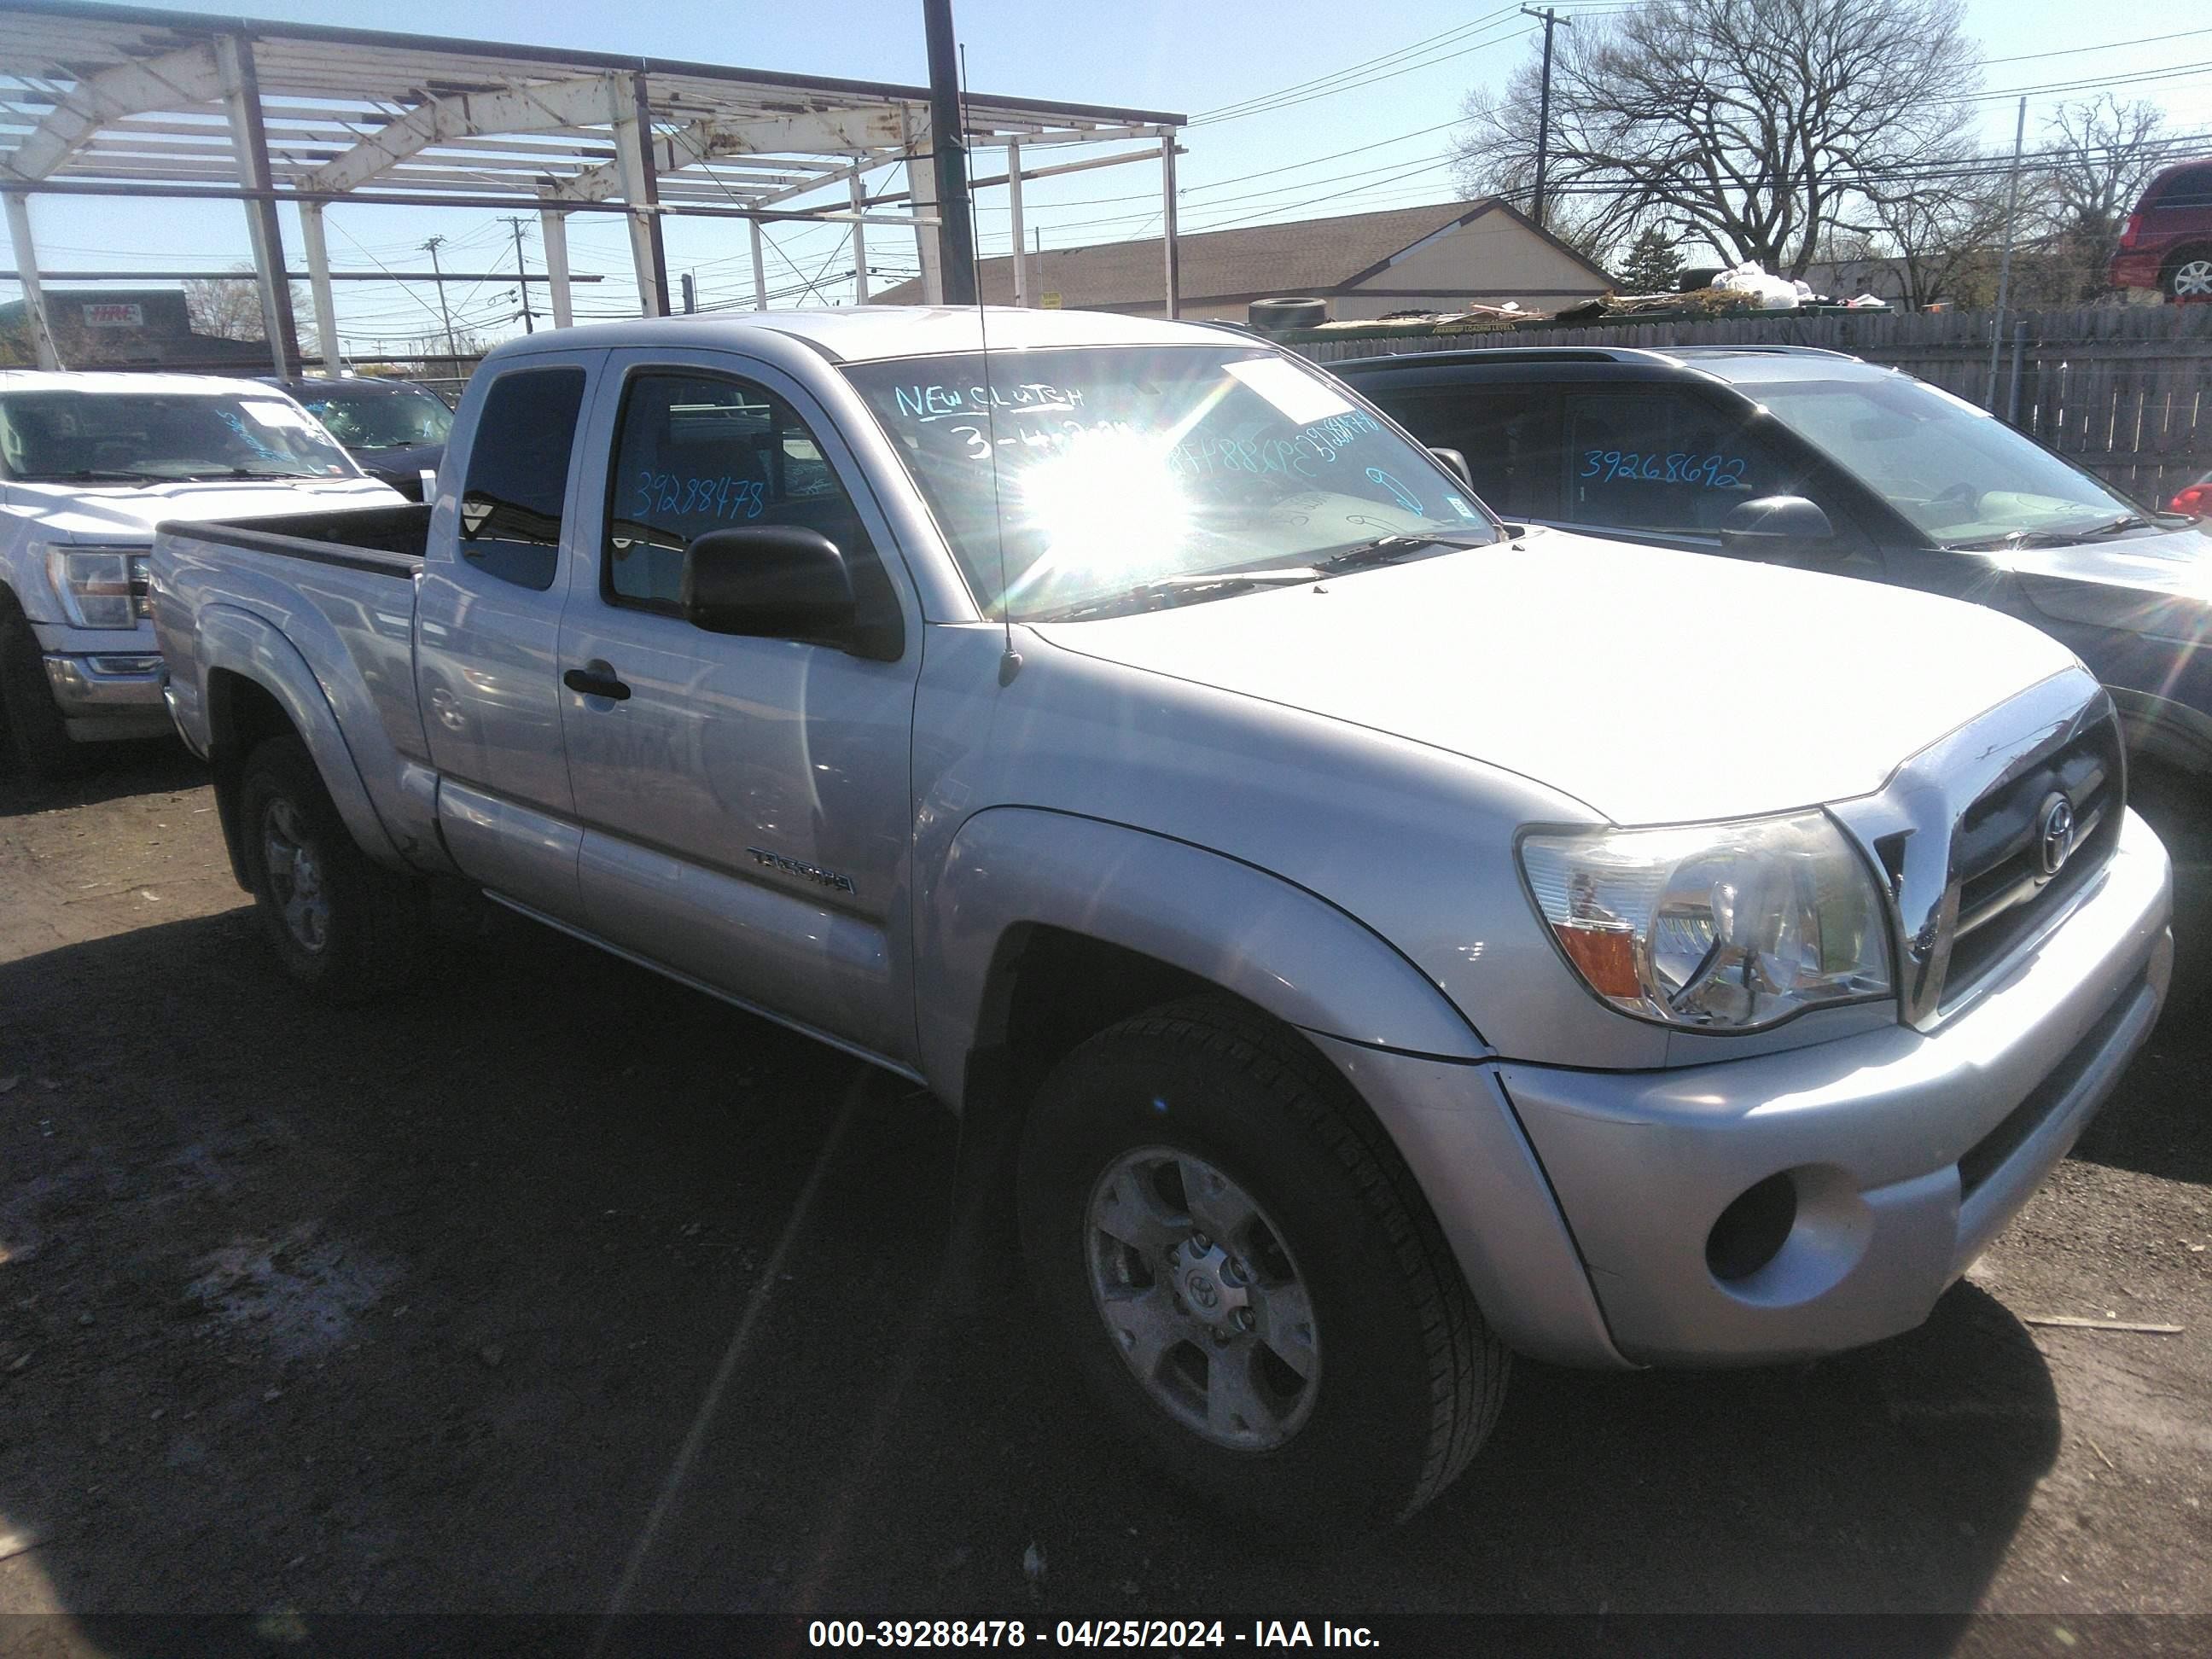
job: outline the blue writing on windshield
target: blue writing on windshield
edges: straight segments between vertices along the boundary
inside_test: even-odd
[[[1399,480],[1379,467],[1370,466],[1365,470],[1366,478],[1388,490],[1406,510],[1415,514],[1422,514],[1424,510],[1420,502]]]
[[[1315,478],[1336,460],[1338,452],[1364,436],[1382,431],[1381,422],[1364,412],[1355,410],[1306,426],[1289,436],[1243,438],[1210,434],[1188,439],[1169,453],[1169,471],[1175,477],[1201,480],[1233,473],[1272,474]]]

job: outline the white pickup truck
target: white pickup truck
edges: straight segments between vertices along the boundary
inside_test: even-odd
[[[85,757],[81,744],[167,733],[170,726],[161,696],[162,672],[144,599],[144,569],[156,524],[165,520],[240,519],[308,508],[386,506],[401,497],[367,476],[285,393],[248,381],[181,375],[0,371],[0,708],[18,763],[38,776],[68,771]]]
[[[2060,644],[1990,610],[1827,576],[1501,524],[1449,466],[1310,365],[1223,330],[1079,313],[868,309],[568,329],[501,347],[470,383],[434,504],[413,509],[161,531],[151,591],[178,726],[212,765],[233,863],[290,974],[331,996],[404,988],[422,889],[443,878],[922,1083],[968,1120],[963,1146],[1014,1149],[976,1188],[1011,1218],[1036,1301],[1107,1419],[1200,1493],[1273,1517],[1405,1516],[1460,1472],[1494,1420],[1512,1350],[1580,1366],[1739,1364],[1824,1353],[1917,1324],[2069,1147],[2157,1018],[2172,960],[2167,856],[2127,803],[2121,738],[2107,696]]]

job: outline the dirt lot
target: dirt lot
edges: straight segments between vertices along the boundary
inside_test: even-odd
[[[182,753],[161,746],[48,797],[0,785],[0,1612],[602,1611],[609,1607],[907,1615],[1769,1610],[2212,1613],[2212,1001],[2199,963],[2093,1135],[1923,1329],[1871,1350],[1800,1368],[1712,1375],[1588,1376],[1522,1365],[1494,1441],[1449,1497],[1396,1534],[1319,1544],[1234,1534],[1162,1497],[1071,1400],[1018,1296],[944,1271],[952,1122],[902,1083],[523,923],[446,950],[425,981],[373,1012],[322,1012],[282,983],[228,874],[209,792]],[[2181,1325],[2178,1336],[2033,1326],[2046,1315]],[[2179,838],[2196,909],[2212,894],[2203,831]]]

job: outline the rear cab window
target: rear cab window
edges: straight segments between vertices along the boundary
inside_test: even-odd
[[[494,383],[478,415],[459,504],[459,550],[464,560],[496,579],[538,592],[550,588],[557,569],[564,504],[586,376],[582,368],[565,366],[510,370]]]

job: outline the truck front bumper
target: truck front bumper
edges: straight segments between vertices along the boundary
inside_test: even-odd
[[[160,736],[173,729],[162,694],[167,672],[160,655],[138,651],[109,653],[46,653],[43,659],[49,684],[70,738],[80,742]]]
[[[1974,1004],[1929,1034],[1899,1026],[1745,1060],[1650,1073],[1580,1072],[1506,1062],[1497,1076],[1562,1208],[1617,1351],[1633,1362],[1659,1364],[1735,1364],[1804,1357],[1870,1342],[1917,1326],[2069,1150],[2158,1018],[2172,962],[2170,861],[2154,834],[2130,811],[2109,864],[2055,927],[2001,968]]]

